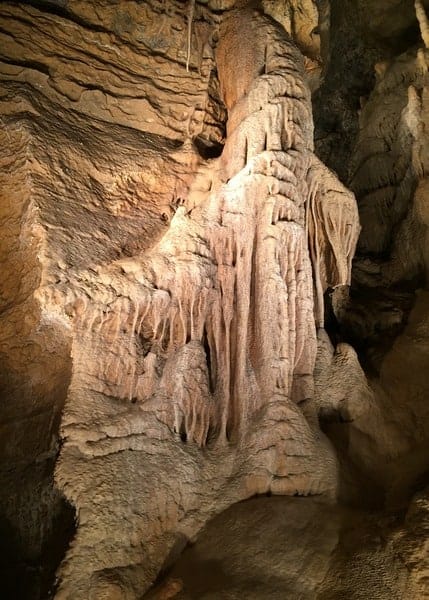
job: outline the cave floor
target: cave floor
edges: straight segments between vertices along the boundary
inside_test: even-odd
[[[250,600],[277,599],[305,600],[364,599],[403,599],[407,579],[406,568],[397,551],[395,538],[401,528],[402,517],[324,504],[319,498],[285,497],[259,497],[234,505],[211,521],[201,533],[195,543],[189,545],[178,560],[159,583],[144,597],[148,600],[174,598],[180,600],[246,599]]]

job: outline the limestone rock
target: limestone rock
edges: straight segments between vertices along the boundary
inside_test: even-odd
[[[226,146],[220,159],[212,164],[212,183],[208,191],[177,209],[164,236],[148,250],[98,269],[97,279],[82,272],[67,290],[57,286],[56,293],[73,294],[68,301],[76,332],[72,345],[73,373],[62,423],[63,446],[57,469],[57,481],[78,511],[78,533],[60,571],[59,598],[86,597],[93,590],[102,595],[107,580],[132,598],[145,590],[180,539],[192,539],[209,516],[232,503],[260,492],[310,494],[335,494],[336,462],[311,410],[316,343],[312,269],[305,224],[311,175],[311,127],[301,115],[312,115],[300,60],[290,40],[275,25],[249,10],[232,11],[220,28],[216,57],[222,94],[229,112]],[[248,78],[238,82],[226,67],[226,57],[237,44],[239,32],[251,25],[256,17],[265,32],[271,32],[273,58],[267,58],[264,35],[253,49],[255,64],[262,58],[267,62],[264,75],[244,69]],[[331,235],[319,233],[312,241],[321,256],[334,247],[333,261],[338,261],[339,283],[349,282],[350,260],[358,232],[357,213],[346,216],[352,235],[337,238],[338,249]],[[325,222],[342,231],[341,211],[330,208]],[[124,478],[130,477],[133,500],[124,511]],[[253,135],[252,118],[262,131],[260,144],[241,141]],[[275,89],[295,85],[302,95],[286,97]],[[319,182],[316,204],[330,201]],[[94,534],[98,540],[98,556],[88,554]],[[283,106],[287,106],[273,121],[270,109]],[[272,104],[260,92],[273,89]],[[52,288],[46,287],[44,302],[51,302]],[[144,484],[135,481],[134,472],[144,473]],[[131,527],[127,533],[122,525],[125,513]],[[175,488],[171,490],[170,473],[175,472]],[[254,104],[262,107],[255,120]],[[332,176],[322,172],[320,183]],[[292,108],[294,116],[290,121],[285,118]]]
[[[186,550],[173,569],[170,577],[182,580],[183,589],[174,597],[178,600],[185,600],[197,597],[206,600],[224,597],[234,600],[245,597],[254,600],[265,598],[281,599],[287,597],[309,600],[317,599],[347,598],[358,600],[376,598],[381,600],[426,597],[425,587],[416,588],[409,569],[414,557],[414,564],[424,564],[417,552],[424,552],[425,546],[409,548],[407,558],[403,554],[407,540],[428,539],[413,533],[413,516],[417,510],[425,511],[423,497],[416,500],[404,521],[376,513],[371,515],[356,509],[327,506],[316,499],[278,498],[260,498],[241,503],[230,508],[207,525],[196,544]]]
[[[276,2],[151,0],[144,2],[3,2],[0,7],[0,215],[1,219],[0,346],[4,404],[0,429],[3,452],[1,514],[17,547],[11,550],[32,565],[46,559],[52,572],[59,561],[57,599],[141,598],[148,589],[153,598],[188,597],[186,576],[174,575],[159,588],[149,589],[213,516],[237,502],[261,494],[354,498],[361,479],[376,480],[388,506],[404,508],[427,464],[425,291],[420,295],[407,329],[381,364],[379,380],[368,383],[355,350],[341,338],[343,324],[354,313],[346,291],[352,280],[352,261],[360,228],[355,195],[314,154],[312,96],[337,46],[326,45],[338,24],[339,3],[332,2],[332,32],[327,1],[288,0]],[[427,55],[424,48],[378,68],[378,84],[361,114],[362,130],[355,154],[353,187],[359,196],[364,226],[361,249],[391,249],[390,261],[364,260],[369,280],[387,286],[427,266],[426,148],[427,98]],[[293,549],[268,571],[277,579],[271,587],[244,585],[247,595],[297,593],[304,579],[306,595],[352,594],[362,584],[361,594],[383,597],[383,585],[394,598],[410,585],[410,598],[425,594],[424,568],[426,503],[424,494],[411,503],[408,520],[393,530],[382,515],[384,540],[374,542],[380,531],[366,514],[357,518],[369,535],[361,553],[342,551],[362,542],[357,530],[344,538],[341,529],[349,514],[306,498],[275,505],[276,520],[270,522],[263,508],[258,530],[274,535],[278,522]],[[379,148],[384,177],[392,177],[397,201],[391,213],[368,199],[380,173],[367,150],[391,138],[397,132],[390,151]],[[37,575],[33,591],[37,600],[48,595],[48,584]],[[372,320],[365,315],[363,331],[378,329],[378,308]],[[72,518],[58,490],[74,509],[75,533],[65,531]],[[288,582],[280,574],[283,558],[295,572]],[[243,595],[239,582],[225,593]],[[369,4],[361,0],[355,8],[361,16]],[[397,170],[407,183],[398,187]],[[338,329],[332,328],[331,302]],[[387,122],[380,105],[394,118]],[[382,37],[396,24],[388,21]],[[362,572],[353,568],[362,556]],[[419,6],[422,33],[426,25]],[[286,546],[278,537],[276,551]]]
[[[391,279],[400,279],[406,273],[409,278],[421,264],[421,245],[413,243],[415,239],[424,237],[424,219],[419,218],[412,209],[411,199],[420,180],[424,179],[427,166],[427,136],[423,125],[427,112],[428,69],[426,51],[420,50],[403,55],[389,65],[380,65],[375,89],[363,109],[361,115],[361,129],[354,157],[355,164],[352,187],[357,195],[364,225],[360,241],[361,251],[375,253],[392,252],[396,270],[391,266]],[[395,240],[393,234],[403,221],[401,232]],[[386,112],[390,117],[386,122]],[[391,149],[385,152],[386,145]]]

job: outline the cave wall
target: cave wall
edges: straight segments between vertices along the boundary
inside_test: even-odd
[[[12,598],[17,574],[25,574],[21,593],[36,598],[46,594],[77,522],[77,532],[59,575],[64,584],[57,597],[88,597],[88,593],[137,596],[198,532],[207,519],[232,503],[258,493],[335,494],[350,503],[404,506],[427,479],[427,295],[425,290],[427,263],[427,51],[424,44],[424,21],[411,2],[263,2],[258,10],[274,18],[249,31],[255,53],[252,60],[227,44],[222,58],[222,26],[233,2],[68,2],[4,2],[0,7],[0,60],[2,267],[1,315],[2,439],[1,495],[5,566]],[[249,296],[261,316],[233,326],[237,371],[229,375],[237,398],[251,398],[232,405],[224,424],[209,401],[210,388],[229,366],[214,349],[215,329],[204,326],[204,297],[214,277],[227,298],[231,270],[245,269],[255,250],[244,234],[253,222],[255,239],[267,232],[277,237],[277,248],[258,246],[261,277],[241,284],[229,310],[243,314]],[[301,333],[305,360],[283,380],[285,403],[261,405],[263,382],[275,377],[263,365],[279,352],[277,341],[287,334],[276,323],[291,323],[279,290],[267,284],[278,272],[263,269],[300,238],[302,250],[282,261],[302,261],[295,270],[309,273],[293,324],[311,323]],[[273,116],[251,117],[255,108],[271,106],[258,69],[258,35],[274,47],[271,86],[275,99],[301,94],[303,107],[284,128],[294,135],[276,142]],[[400,535],[410,570],[421,580],[425,535],[414,535],[413,509]],[[362,229],[352,281],[349,276],[355,237],[346,238],[341,222],[358,229],[350,188],[356,194]],[[275,197],[266,231],[258,199]],[[296,199],[295,206],[313,202],[313,220],[281,199]],[[294,93],[276,75],[281,68],[294,74]],[[170,329],[171,361],[157,332]],[[236,447],[214,445],[221,429]],[[287,28],[299,50],[294,49],[275,23]],[[304,221],[310,224],[311,244],[304,241]],[[313,149],[310,91],[313,99],[315,156]],[[362,491],[363,481],[371,481],[368,503]],[[165,301],[165,292],[179,299],[176,307]],[[218,361],[217,376],[197,371],[212,368]],[[224,272],[213,275],[213,264],[224,264]],[[344,221],[338,221],[338,205],[344,206]],[[240,349],[250,348],[249,356],[240,359]],[[292,287],[295,276],[281,275]],[[350,342],[358,351],[366,379]]]

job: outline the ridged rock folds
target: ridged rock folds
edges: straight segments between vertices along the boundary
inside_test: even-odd
[[[32,195],[22,214],[32,222],[39,272],[36,282],[28,272],[23,278],[49,326],[67,340],[61,353],[72,365],[62,367],[61,386],[68,391],[55,408],[61,415],[61,449],[55,470],[56,483],[76,511],[77,531],[58,573],[58,599],[139,598],[154,581],[158,573],[215,513],[238,501],[262,493],[335,496],[338,482],[336,453],[320,429],[314,379],[318,345],[324,321],[324,294],[328,288],[348,285],[359,225],[354,197],[314,155],[311,101],[302,55],[282,28],[262,12],[246,9],[228,11],[220,21],[204,6],[188,45],[182,4],[175,2],[163,12],[164,3],[129,4],[129,13],[103,5],[103,11],[73,1],[42,19],[35,6],[4,7],[3,16],[16,21],[13,35],[1,31],[8,57],[2,68],[5,107],[10,108],[11,89],[20,96],[19,115],[30,134],[13,133],[30,174]],[[191,140],[214,146],[225,143],[220,158],[201,158]],[[23,64],[18,40],[27,40],[35,15],[39,43],[25,47],[28,60]],[[50,47],[52,37],[60,41],[61,51],[44,67],[44,46]],[[99,50],[91,54],[81,31],[84,24]],[[349,363],[360,373],[354,353]],[[111,38],[124,44],[120,54]],[[50,144],[58,145],[58,152],[50,153]],[[213,53],[215,27],[218,40]]]
[[[194,536],[204,522],[223,506],[258,493],[334,495],[337,481],[335,455],[318,427],[313,378],[317,347],[316,325],[323,326],[323,294],[328,286],[346,285],[350,278],[350,263],[359,230],[354,197],[313,157],[310,95],[304,80],[301,55],[281,28],[259,13],[241,10],[232,12],[221,24],[215,57],[223,96],[228,112],[227,139],[221,158],[199,164],[195,180],[173,214],[166,233],[149,249],[98,268],[96,277],[84,271],[75,275],[79,281],[63,290],[74,331],[72,346],[73,371],[62,421],[63,446],[57,467],[57,482],[76,508],[79,521],[76,537],[60,570],[59,598],[87,598],[89,593],[101,594],[110,587],[121,589],[125,597],[137,597],[149,586],[174,544]],[[256,69],[243,68],[241,81],[236,81],[226,57],[239,40],[243,61],[251,51]],[[240,31],[257,31],[263,32],[246,45]],[[121,500],[126,489],[130,491],[128,501]],[[98,550],[92,554],[94,534]]]

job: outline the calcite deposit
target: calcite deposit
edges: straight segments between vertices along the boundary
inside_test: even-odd
[[[313,156],[310,95],[305,82],[301,56],[283,30],[261,13],[243,8],[232,12],[220,24],[215,55],[222,99],[228,111],[225,146],[220,158],[199,165],[206,190],[197,179],[181,200],[163,237],[149,249],[99,268],[96,278],[78,273],[79,282],[45,288],[44,294],[55,293],[57,305],[65,304],[73,322],[73,370],[61,426],[64,443],[57,467],[57,481],[69,500],[88,517],[79,520],[76,536],[61,569],[58,597],[86,597],[91,593],[102,595],[112,586],[135,598],[146,589],[177,542],[193,538],[203,523],[223,507],[258,493],[336,494],[336,459],[318,426],[313,379],[317,347],[316,324],[323,325],[323,293],[328,286],[349,284],[351,260],[360,228],[354,199]],[[238,80],[227,56],[235,54],[243,77]],[[98,555],[93,557],[93,530],[98,530]],[[132,495],[124,512],[122,496],[125,487]],[[124,537],[124,514],[131,530]],[[242,33],[253,44],[243,44]],[[313,301],[313,280],[318,303]],[[137,471],[143,482],[134,481]],[[169,487],[174,472],[174,489]]]
[[[275,597],[297,592],[305,578],[308,599],[348,593],[347,597],[424,598],[426,582],[427,494],[424,490],[429,420],[426,405],[427,338],[427,18],[424,3],[417,1],[407,18],[414,19],[417,47],[375,64],[376,86],[354,117],[360,123],[340,181],[325,150],[329,136],[315,150],[312,97],[328,98],[336,26],[342,20],[340,4],[312,1],[5,2],[0,5],[1,238],[0,349],[5,418],[1,422],[4,461],[0,518],[13,549],[8,559],[19,579],[27,564],[43,565],[39,575],[11,584],[11,597],[45,598],[47,594],[63,600],[192,597],[192,586],[177,566],[169,579],[163,576],[212,518],[239,501],[261,495],[318,496],[318,500],[297,498],[281,506],[302,525],[290,528],[290,545],[300,544],[300,556],[285,547],[284,569],[294,569],[295,562],[315,551],[319,558],[288,583],[260,584],[252,596],[239,576],[230,597]],[[365,573],[352,574],[355,556],[347,544],[360,544],[359,523],[369,536],[385,535],[385,542],[364,548],[365,561],[384,584],[365,583]],[[327,521],[321,550],[313,550],[311,519]],[[281,505],[264,500],[261,520],[272,505],[273,523],[287,529],[278,512]],[[381,297],[407,295],[400,307],[380,309]],[[378,332],[398,337],[392,347],[380,349]],[[358,524],[350,536],[342,524],[349,518]],[[379,36],[400,35],[398,23]],[[247,529],[245,513],[237,509],[237,522]],[[380,526],[365,511],[376,506]],[[351,269],[362,225],[356,269]],[[359,504],[358,509],[338,507],[337,503]],[[421,489],[403,518],[413,493]],[[272,544],[273,561],[281,550]],[[363,595],[349,596],[361,585]],[[360,498],[368,483],[368,498]]]

